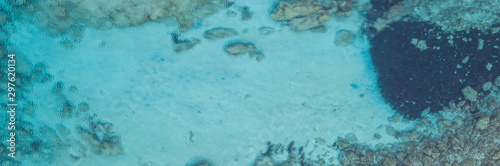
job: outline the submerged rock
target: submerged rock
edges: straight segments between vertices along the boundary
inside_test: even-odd
[[[64,36],[70,38],[74,42],[79,42],[82,38],[72,33],[75,28],[81,26],[85,29],[89,26],[101,30],[110,29],[114,27],[119,27],[124,28],[137,26],[149,22],[162,22],[169,18],[174,18],[177,22],[181,31],[185,31],[191,28],[196,24],[200,22],[206,17],[213,14],[222,9],[228,7],[231,3],[225,0],[144,0],[140,1],[132,0],[121,0],[109,1],[109,3],[104,3],[99,0],[62,0],[40,1],[26,1],[25,5],[19,6],[26,9],[27,13],[33,16],[34,24],[38,26],[43,31],[52,36],[57,37]]]
[[[430,107],[430,113],[438,112],[451,101],[458,101],[462,96],[471,101],[477,101],[479,95],[475,88],[480,88],[486,80],[493,80],[493,76],[500,75],[498,58],[494,56],[499,50],[493,46],[500,44],[495,35],[485,34],[478,30],[462,31],[451,34],[443,31],[438,27],[422,22],[409,22],[399,21],[390,24],[370,41],[372,46],[370,51],[374,67],[378,74],[378,83],[382,96],[395,110],[409,118],[418,118],[423,111]],[[483,49],[478,50],[476,44],[479,39],[479,33],[484,43]],[[484,65],[491,62],[492,67],[489,71]],[[425,47],[421,43],[425,42]]]
[[[200,43],[201,42],[200,40],[196,38],[190,39],[186,39],[180,40],[178,34],[172,34],[172,39],[174,43],[174,51],[178,53],[179,52],[190,49],[194,47]]]
[[[326,11],[319,11],[319,12],[306,16],[307,17],[296,18],[289,21],[289,25],[292,30],[297,31],[301,31],[306,30],[320,26],[323,23],[329,20],[330,18],[330,13]]]
[[[118,155],[123,153],[123,148],[121,144],[120,137],[114,134],[113,130],[113,126],[110,122],[94,121],[90,123],[88,130],[82,127],[78,127],[78,131],[84,141],[85,140],[91,146],[94,153],[98,155],[109,156],[113,156]]]
[[[298,17],[302,17],[307,16],[316,12],[322,9],[323,7],[313,2],[307,1],[295,1],[289,2],[285,1],[281,1],[270,16],[273,19],[277,21],[281,21],[288,20]]]
[[[224,38],[234,36],[238,34],[234,29],[228,28],[219,27],[215,28],[208,30],[204,32],[203,37],[207,39],[211,39]]]
[[[226,46],[224,50],[225,50],[225,52],[231,55],[237,56],[241,55],[246,54],[248,53],[250,58],[255,59],[255,60],[260,62],[264,57],[264,56],[256,47],[253,43],[245,42],[235,42]]]
[[[252,17],[253,13],[249,10],[249,8],[245,6],[245,7],[242,8],[242,14],[241,19],[245,21],[245,20],[249,20],[253,18]]]
[[[272,35],[275,31],[273,28],[269,27],[261,27],[258,29],[260,34],[265,35]]]
[[[257,50],[254,44],[250,43],[238,42],[230,44],[229,45],[225,47],[225,52],[232,55],[242,55],[247,53],[254,52]]]
[[[354,40],[354,37],[352,32],[347,30],[341,30],[336,33],[334,41],[335,45],[340,46],[346,46],[352,44]]]
[[[467,86],[467,87],[461,90],[461,91],[465,98],[466,99],[470,101],[477,101],[477,95],[478,95],[477,91],[472,88],[469,86]]]

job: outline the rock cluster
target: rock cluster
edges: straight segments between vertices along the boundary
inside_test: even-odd
[[[73,93],[77,91],[77,87],[73,85],[68,88],[63,81],[54,81],[52,75],[48,71],[48,66],[43,62],[39,62],[32,64],[26,60],[22,54],[18,52],[16,62],[20,64],[26,64],[26,66],[16,72],[16,97],[19,111],[16,116],[16,134],[17,138],[16,143],[16,159],[8,158],[5,143],[3,141],[0,145],[1,149],[0,165],[22,165],[26,162],[32,162],[44,165],[67,165],[91,154],[110,156],[123,153],[119,136],[113,132],[110,123],[98,120],[95,115],[91,115],[91,108],[88,102],[82,101],[78,104],[74,104],[74,100],[66,93]],[[44,86],[51,86],[44,100],[53,104],[54,109],[39,111],[39,104],[27,98],[32,91],[35,84],[45,84]],[[51,124],[39,120],[35,120],[36,126],[33,121],[41,114],[57,115],[51,118]],[[77,124],[90,124],[90,127],[80,127],[74,128],[65,126],[62,122],[69,120]],[[1,108],[7,110],[7,106],[5,102],[0,102]],[[8,130],[0,130],[0,135],[8,135]],[[81,138],[71,136],[73,133],[80,133]],[[0,61],[5,62],[6,57],[0,56]],[[0,89],[0,94],[6,94],[6,91]],[[0,83],[6,83],[5,80],[0,80]],[[6,71],[2,71],[2,75],[6,75]]]
[[[96,154],[106,156],[111,156],[118,155],[123,153],[123,148],[120,141],[120,137],[114,134],[112,130],[113,130],[113,126],[110,122],[94,121],[90,123],[89,128],[78,127],[78,131],[84,141],[85,140],[92,147],[92,151]]]
[[[320,156],[309,156],[312,152],[304,152],[301,146],[298,151],[286,151],[286,146],[269,144],[266,152],[257,157],[254,166],[267,166],[280,164],[284,166],[305,165],[312,165],[316,166],[329,165],[324,162],[333,163],[337,162],[341,165],[354,165],[367,166],[371,165],[392,166],[404,165],[419,166],[434,165],[453,166],[494,165],[500,163],[500,147],[497,142],[500,138],[500,103],[500,88],[495,84],[489,89],[478,93],[491,92],[487,95],[479,95],[474,103],[466,98],[458,102],[451,102],[438,113],[428,114],[420,119],[413,129],[403,130],[397,130],[391,126],[386,127],[387,134],[396,138],[401,142],[389,144],[377,144],[374,148],[358,143],[354,134],[347,134],[344,138],[338,137],[335,142],[326,144],[330,149],[339,152],[338,157],[328,158]],[[288,153],[289,159],[284,162],[277,162],[277,155],[281,155]],[[397,115],[388,118],[389,122],[396,123],[401,120],[401,116]],[[325,140],[316,138],[316,143],[314,147],[322,146]],[[381,134],[375,134],[374,139],[381,139]]]
[[[347,15],[351,10],[351,6],[354,1],[352,0],[339,0],[323,1],[319,2],[308,0],[296,0],[292,1],[281,1],[271,14],[270,17],[276,21],[284,21],[287,23],[291,30],[297,31],[301,31],[311,29],[317,27],[321,25],[330,19],[331,15],[336,12],[340,15]]]
[[[349,144],[345,139],[339,138],[334,145],[338,145],[341,152],[339,160],[342,165],[450,165],[493,165],[500,162],[500,146],[494,141],[500,139],[500,110],[498,98],[500,91],[498,87],[493,87],[493,93],[483,98],[477,100],[478,107],[472,105],[476,103],[470,103],[464,100],[457,103],[450,102],[449,106],[444,108],[440,113],[435,115],[439,118],[434,125],[428,118],[422,118],[414,130],[404,131],[396,131],[395,137],[405,141],[401,143],[388,145],[378,149],[371,149],[365,146],[357,144]],[[437,131],[431,132],[434,126],[437,126]],[[412,136],[409,140],[408,136]]]
[[[499,15],[500,13],[500,1],[479,0],[457,1],[433,1],[413,0],[411,1],[407,1],[408,5],[414,5],[414,10],[411,15],[423,21],[429,21],[439,26],[444,30],[448,32],[463,31],[463,30],[476,29],[487,31],[494,25],[500,23]]]
[[[157,22],[166,21],[167,18],[174,17],[179,24],[181,31],[188,30],[207,16],[211,15],[222,9],[232,4],[224,0],[147,0],[143,1],[123,0],[108,1],[104,2],[97,0],[55,0],[51,1],[42,1],[24,2],[19,11],[33,18],[33,21],[47,33],[53,36],[58,37],[62,36],[66,38],[64,42],[65,46],[70,46],[70,43],[75,43],[80,41],[84,34],[85,29],[89,26],[98,29],[109,29],[115,27],[130,27],[140,25],[149,22]]]

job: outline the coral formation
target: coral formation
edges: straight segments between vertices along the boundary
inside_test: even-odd
[[[500,23],[499,15],[500,15],[500,1],[480,0],[458,1],[434,1],[416,0],[412,0],[405,3],[412,3],[406,5],[415,5],[415,9],[411,14],[415,18],[422,21],[427,21],[435,24],[441,27],[443,31],[451,32],[475,29],[483,31],[489,30],[494,25]]]
[[[118,155],[123,153],[123,148],[120,141],[120,137],[114,134],[113,130],[113,126],[110,122],[94,121],[89,123],[90,124],[88,129],[81,127],[78,128],[78,131],[82,137],[82,139],[86,141],[92,147],[92,151],[96,154],[106,156],[111,156]]]
[[[88,26],[98,29],[109,29],[115,27],[130,27],[140,25],[149,22],[153,22],[164,21],[170,17],[174,18],[179,23],[181,31],[188,30],[207,16],[215,13],[221,9],[229,6],[232,4],[224,0],[148,0],[144,1],[124,0],[116,0],[103,2],[98,0],[55,0],[51,1],[35,1],[31,3],[24,3],[26,13],[32,16],[36,24],[49,34],[53,36],[63,36],[67,38],[62,44],[66,47],[71,48],[71,44],[80,41],[84,34],[85,28]]]
[[[28,165],[28,163],[36,163],[42,165],[62,165],[77,161],[81,158],[89,155],[88,149],[93,150],[94,154],[101,155],[116,155],[123,152],[120,141],[119,136],[112,132],[109,123],[99,121],[95,116],[89,115],[91,105],[84,101],[77,106],[79,111],[75,111],[74,107],[70,98],[66,96],[65,83],[61,81],[52,82],[52,75],[47,71],[48,67],[45,62],[38,62],[33,65],[28,62],[21,62],[26,60],[23,55],[18,53],[16,63],[27,63],[26,70],[20,70],[16,72],[16,96],[19,111],[16,117],[16,158],[7,158],[6,145],[4,141],[0,144],[2,157],[0,160],[0,165]],[[38,111],[37,103],[30,101],[26,96],[32,91],[34,84],[45,84],[50,87],[47,83],[51,83],[52,87],[45,97],[48,102],[54,103],[54,110],[50,110]],[[57,123],[67,121],[70,117],[72,122],[79,124],[84,124],[92,120],[90,128],[76,128],[77,132],[80,130],[83,140],[69,136],[76,131],[61,124],[53,126],[43,121],[35,120],[36,125],[33,124],[33,119],[42,114],[48,114],[61,115],[53,117],[51,123]],[[6,57],[0,55],[1,66],[6,65]],[[0,105],[5,111],[7,108],[6,101],[2,101]],[[0,135],[8,135],[7,130],[1,130]],[[5,79],[1,79],[0,82],[6,85]],[[0,93],[6,95],[3,87]],[[1,75],[5,75],[5,70],[2,70]],[[77,87],[71,86],[70,90]],[[84,144],[87,140],[89,144]]]

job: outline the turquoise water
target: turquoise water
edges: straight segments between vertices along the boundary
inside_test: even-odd
[[[119,0],[103,2],[97,0],[9,1],[0,2],[2,89],[2,137],[0,165],[169,165],[256,165],[445,165],[454,163],[464,165],[494,165],[498,160],[499,121],[498,97],[500,82],[498,24],[491,16],[495,11],[480,12],[486,19],[478,24],[468,17],[477,17],[469,13],[460,28],[451,28],[451,22],[431,22],[440,19],[439,14],[423,12],[431,2],[389,1],[274,1],[165,0]],[[484,3],[477,3],[476,10],[484,9]]]

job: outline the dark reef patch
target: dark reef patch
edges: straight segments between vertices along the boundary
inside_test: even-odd
[[[499,34],[485,33],[475,30],[457,32],[452,34],[441,31],[439,27],[423,22],[404,22],[400,21],[392,23],[386,28],[370,40],[372,46],[371,50],[372,60],[378,75],[378,83],[383,97],[393,108],[406,117],[412,119],[419,118],[422,111],[429,107],[433,113],[439,111],[451,101],[458,101],[462,95],[460,90],[468,85],[479,91],[481,84],[490,81],[500,74],[499,61],[500,47]],[[489,62],[493,66],[488,70],[486,66]]]

